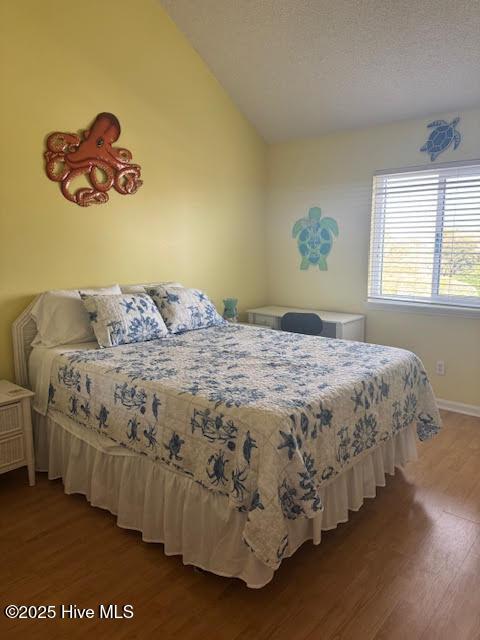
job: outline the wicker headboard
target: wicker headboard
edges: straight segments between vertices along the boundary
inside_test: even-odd
[[[32,348],[31,345],[36,335],[37,331],[36,323],[33,317],[30,313],[39,296],[37,296],[13,323],[12,328],[14,364],[15,379],[16,383],[24,387],[29,388],[28,371],[28,360]]]
[[[28,361],[32,347],[32,343],[36,335],[37,331],[36,323],[31,313],[33,306],[40,296],[39,294],[12,324],[13,350],[15,379],[16,383],[26,388],[30,388],[28,373]],[[126,287],[142,286],[147,287],[155,286],[162,283],[144,283],[124,285],[120,285],[121,288]],[[161,284],[174,284],[164,282]]]

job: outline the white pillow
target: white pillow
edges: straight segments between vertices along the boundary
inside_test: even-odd
[[[109,295],[121,293],[119,285],[112,285],[112,287],[76,290],[54,290],[43,293],[37,301],[31,312],[37,326],[37,335],[32,343],[33,346],[53,347],[65,344],[88,342],[97,340],[91,327],[88,314],[82,302],[81,295]]]
[[[170,282],[158,282],[160,283],[141,284],[137,284],[127,285],[121,286],[121,290],[122,294],[136,294],[147,293],[147,289],[150,288],[160,286],[165,286],[184,287],[180,283]]]

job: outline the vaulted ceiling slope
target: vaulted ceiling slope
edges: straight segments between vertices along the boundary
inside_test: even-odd
[[[436,113],[472,108],[480,105],[480,0],[160,0],[164,7],[245,115],[268,141],[277,141],[425,116]]]

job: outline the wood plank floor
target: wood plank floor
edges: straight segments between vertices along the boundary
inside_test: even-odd
[[[116,527],[114,516],[89,506],[82,496],[65,496],[60,481],[50,482],[40,473],[35,489],[27,486],[25,469],[0,476],[0,637],[17,638],[101,638],[132,639],[137,638],[226,639],[249,638],[297,640],[329,639],[374,640],[478,640],[480,636],[480,419],[444,412],[445,430],[433,441],[420,445],[420,459],[397,472],[359,512],[351,514],[351,521],[324,535],[320,547],[306,543],[294,557],[284,562],[271,584],[259,591],[249,590],[239,581],[195,572],[177,557],[164,557],[161,546],[143,543],[139,534]],[[7,604],[68,604],[96,608],[99,603],[134,604],[135,617],[130,620],[7,620],[2,611]]]

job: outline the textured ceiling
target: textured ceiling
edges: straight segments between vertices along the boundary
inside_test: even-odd
[[[382,123],[480,106],[480,0],[160,0],[177,25],[182,30],[245,115],[269,142]]]

